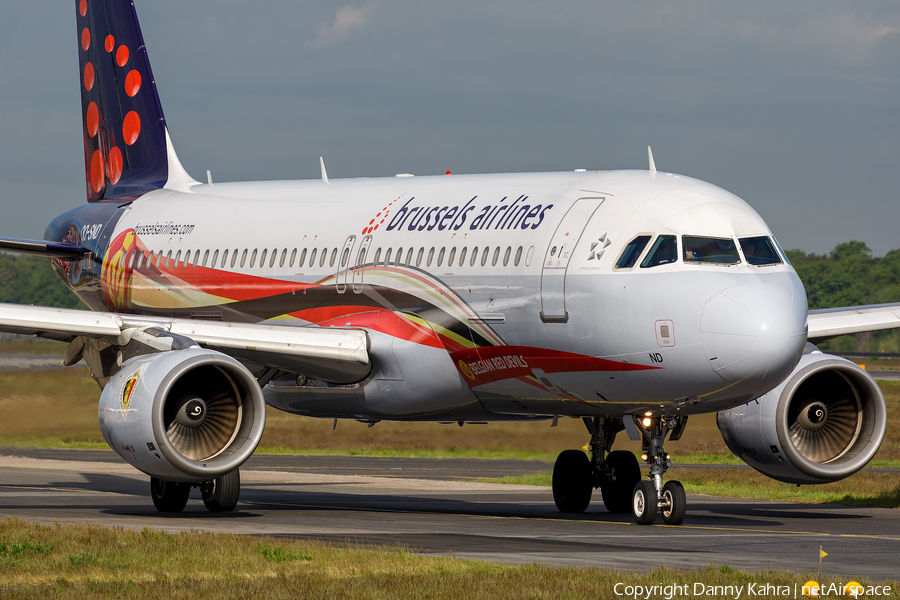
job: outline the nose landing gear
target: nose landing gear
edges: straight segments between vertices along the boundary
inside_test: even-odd
[[[641,475],[638,461],[630,451],[610,451],[617,433],[625,428],[622,419],[584,417],[583,421],[591,435],[591,459],[579,450],[566,450],[560,454],[554,466],[552,482],[554,499],[557,507],[561,512],[578,513],[583,512],[590,502],[593,489],[600,488],[605,507],[612,513],[627,513],[631,504],[631,494]]]
[[[642,459],[650,465],[650,472],[648,480],[640,481],[633,487],[631,509],[636,522],[642,525],[652,524],[656,519],[657,513],[661,512],[665,523],[669,525],[679,525],[684,521],[686,510],[686,498],[684,488],[679,481],[670,481],[663,485],[663,476],[671,465],[669,458],[662,447],[666,437],[671,432],[670,439],[674,441],[680,438],[686,424],[687,416],[655,416],[648,415],[636,421],[644,441]]]

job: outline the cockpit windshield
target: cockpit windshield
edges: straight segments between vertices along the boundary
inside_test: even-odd
[[[739,240],[744,255],[747,261],[751,265],[766,265],[779,264],[782,262],[770,238],[766,236],[743,238]]]
[[[647,256],[641,264],[641,268],[648,268],[671,263],[677,262],[678,255],[677,246],[677,238],[673,235],[659,235]]]
[[[682,236],[684,257],[685,263],[736,264],[740,262],[740,257],[734,240],[729,238],[719,238],[692,236]]]
[[[621,269],[633,267],[637,261],[645,247],[651,238],[649,235],[642,235],[637,237],[627,244],[616,264],[616,268]]]

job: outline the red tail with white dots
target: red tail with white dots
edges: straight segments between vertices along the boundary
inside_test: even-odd
[[[88,201],[135,198],[151,190],[166,187],[180,187],[194,182],[184,171],[172,148],[135,9],[132,0],[76,0],[85,155],[86,183]]]

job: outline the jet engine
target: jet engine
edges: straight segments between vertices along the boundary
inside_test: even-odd
[[[108,444],[133,466],[147,474],[162,480],[194,483],[211,480],[236,469],[248,459],[260,441],[265,426],[265,405],[259,385],[251,373],[236,360],[224,354],[195,346],[189,349],[164,352],[141,356],[126,361],[105,387],[100,398],[99,417],[101,430]]]
[[[886,404],[879,386],[861,367],[845,359],[824,354],[808,343],[806,350],[794,370],[781,385],[748,404],[721,411],[717,415],[717,422],[725,442],[733,453],[758,471],[779,481],[798,484],[828,483],[848,477],[863,468],[877,452],[886,431]]]

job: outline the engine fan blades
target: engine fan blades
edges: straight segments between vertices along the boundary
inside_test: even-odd
[[[797,450],[806,458],[818,464],[822,464],[839,457],[848,449],[856,436],[859,428],[861,411],[858,399],[848,390],[844,393],[805,402],[791,421],[789,429],[791,441]]]
[[[206,414],[200,424],[194,427],[186,427],[174,418],[167,426],[167,437],[177,451],[189,459],[196,460],[208,459],[224,449],[231,439],[239,424],[238,402],[232,390],[223,389],[206,402]]]

